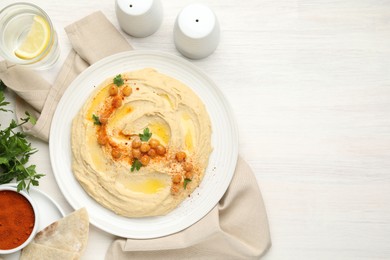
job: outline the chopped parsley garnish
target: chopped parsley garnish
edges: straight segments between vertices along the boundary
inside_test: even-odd
[[[139,136],[141,140],[142,141],[146,142],[147,141],[151,138],[152,134],[152,133],[149,132],[149,128],[145,128],[143,131],[143,134],[139,134]]]
[[[93,121],[95,125],[101,125],[101,123],[99,117],[94,114],[92,116]]]
[[[118,87],[123,85],[124,83],[124,81],[122,77],[121,78],[121,74],[118,74],[115,78],[114,76],[113,82],[114,84],[118,86]]]
[[[185,178],[183,184],[184,189],[186,189],[188,183],[192,181],[191,179],[187,178]]]
[[[134,170],[139,171],[142,166],[142,163],[137,159],[135,159],[132,164],[131,168],[131,172],[134,172]]]

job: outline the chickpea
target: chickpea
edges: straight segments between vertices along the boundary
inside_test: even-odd
[[[172,185],[171,188],[171,194],[175,195],[179,193],[180,189],[180,186],[178,185]]]
[[[157,147],[160,143],[157,139],[153,138],[152,137],[149,141],[149,144],[151,148],[157,148]]]
[[[133,157],[139,159],[141,156],[142,155],[140,150],[138,149],[132,149],[132,153]]]
[[[146,153],[152,158],[156,157],[157,154],[155,149],[152,148]]]
[[[188,179],[192,179],[193,177],[193,173],[189,171],[188,170],[185,174],[185,178]]]
[[[144,153],[147,153],[150,149],[150,148],[149,144],[145,143],[142,143],[140,147],[140,151]]]
[[[119,149],[113,149],[111,152],[112,157],[115,159],[117,159],[121,157],[121,153]]]
[[[114,140],[107,137],[108,139],[108,143],[111,145],[109,146],[116,147],[117,145],[117,144]]]
[[[102,123],[100,124],[105,124],[107,123],[110,116],[110,113],[108,111],[104,111],[104,112],[100,114],[99,119],[99,121]]]
[[[166,152],[166,148],[162,145],[158,145],[156,148],[156,151],[158,155],[163,156]]]
[[[116,96],[118,93],[118,87],[114,85],[111,85],[109,89],[109,95],[112,96]]]
[[[132,88],[130,86],[126,85],[122,90],[122,94],[125,96],[130,96],[132,92]]]
[[[179,152],[177,152],[175,156],[176,160],[179,162],[180,162],[184,161],[186,157],[186,153],[181,151]]]
[[[147,155],[143,155],[140,160],[141,164],[144,166],[148,165],[150,161],[150,157]]]
[[[117,96],[115,97],[114,97],[112,101],[112,105],[114,108],[118,108],[122,105],[122,101],[121,97]]]
[[[182,179],[182,176],[179,174],[175,174],[174,176],[173,174],[172,181],[175,185],[176,184],[180,183]]]
[[[104,145],[107,144],[108,140],[107,136],[103,135],[99,135],[97,140],[100,145]]]
[[[100,116],[99,120],[101,124],[106,124],[108,121],[108,117],[107,117],[103,115],[101,116]]]
[[[132,148],[139,148],[142,144],[141,140],[140,140],[139,136],[136,136],[132,142]]]
[[[193,167],[192,163],[186,162],[184,162],[183,165],[184,170],[188,172],[192,171]]]

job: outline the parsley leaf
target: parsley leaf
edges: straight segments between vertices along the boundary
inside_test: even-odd
[[[118,86],[118,87],[123,85],[124,83],[124,81],[122,77],[121,78],[121,74],[118,74],[115,78],[114,76],[113,82],[114,84]]]
[[[145,128],[143,131],[143,134],[139,134],[139,136],[141,140],[142,141],[146,142],[147,141],[151,138],[152,134],[152,133],[149,132],[149,128]]]
[[[17,187],[18,192],[23,189],[29,190],[30,185],[37,186],[39,185],[38,180],[45,175],[36,173],[36,166],[34,165],[26,166],[31,155],[38,151],[34,148],[33,148],[26,138],[25,134],[21,132],[17,132],[16,129],[29,121],[34,121],[28,113],[26,113],[27,117],[25,118],[21,118],[22,123],[18,124],[15,120],[11,121],[8,127],[4,129],[0,129],[0,184],[8,183],[15,179],[18,182]],[[8,102],[4,102],[3,87],[0,86],[0,106],[4,106],[8,104]],[[10,111],[5,109],[1,108],[0,111]]]
[[[185,178],[183,184],[184,189],[186,189],[188,183],[192,181],[191,179],[187,178]]]
[[[132,172],[134,172],[134,170],[139,171],[142,166],[142,163],[137,159],[135,159],[132,164],[131,171]]]
[[[1,108],[9,104],[9,102],[7,102],[6,103],[4,94],[3,89],[6,88],[2,86],[4,85],[1,80],[0,83],[0,111],[6,112],[9,111],[11,112],[12,111],[4,108]]]
[[[37,122],[37,118],[29,113],[29,112],[26,111],[25,113],[28,117],[28,121],[33,125],[35,125]]]
[[[101,125],[101,123],[98,115],[97,117],[94,113],[92,116],[93,122],[94,120],[94,125]]]
[[[1,79],[0,82],[0,91],[3,91],[6,87],[6,86],[2,81]]]

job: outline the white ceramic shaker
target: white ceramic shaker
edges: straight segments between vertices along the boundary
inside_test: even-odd
[[[160,26],[162,22],[163,16],[163,8],[162,4],[160,0],[116,0],[115,7],[116,11],[116,15],[121,28],[128,34],[135,37],[146,37],[151,35],[157,31]]]
[[[206,5],[198,3],[193,3],[183,8],[176,19],[174,27],[174,42],[177,50],[185,56],[191,59],[200,59],[208,56],[215,51],[219,43],[220,35],[220,27],[216,16],[212,10]]]

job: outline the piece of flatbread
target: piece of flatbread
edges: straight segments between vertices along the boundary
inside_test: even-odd
[[[80,208],[82,209],[77,210],[63,218],[51,224],[41,231],[37,233],[34,239],[34,243],[40,244],[71,252],[75,252],[81,255],[85,249],[87,244],[89,229],[89,219],[87,211],[85,208]]]
[[[37,244],[33,242],[27,246],[23,249],[20,257],[19,260],[51,260],[55,259],[68,260],[75,260],[79,259],[79,254],[75,252],[73,252],[67,251],[44,245],[38,244]]]

